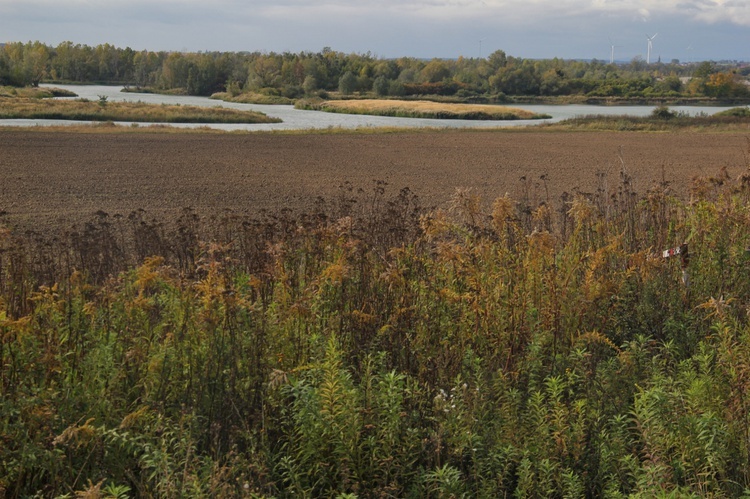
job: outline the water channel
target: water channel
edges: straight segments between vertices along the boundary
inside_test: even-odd
[[[448,120],[351,115],[301,110],[289,105],[264,105],[231,103],[210,99],[206,97],[151,94],[125,93],[120,86],[76,85],[48,85],[72,91],[82,98],[97,100],[103,95],[110,101],[138,101],[157,104],[175,104],[212,107],[219,106],[244,110],[255,110],[281,119],[283,123],[267,124],[171,124],[170,126],[186,128],[207,127],[229,131],[240,130],[254,131],[273,130],[304,130],[308,129],[386,127],[423,128],[490,128],[520,126],[559,121],[577,116],[595,114],[645,116],[651,113],[655,106],[605,106],[583,105],[519,105],[515,106],[537,113],[549,114],[553,118],[544,120],[491,121],[463,120]],[[0,120],[0,126],[44,126],[89,123],[65,120]],[[710,115],[728,108],[716,106],[670,106],[672,110],[695,115],[702,113]],[[139,126],[147,126],[151,123],[140,123]],[[117,122],[124,125],[131,124]]]

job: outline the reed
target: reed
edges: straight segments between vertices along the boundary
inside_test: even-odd
[[[729,132],[744,131],[750,129],[750,116],[745,112],[745,108],[736,108],[713,115],[702,115],[690,116],[677,113],[666,108],[657,108],[654,114],[645,117],[625,116],[605,116],[599,115],[581,116],[551,124],[542,124],[542,128],[553,130],[585,130],[608,131],[635,131],[658,132],[688,131],[703,132]]]
[[[175,105],[156,105],[139,102],[108,102],[105,98],[98,101],[76,100],[57,100],[17,98],[3,101],[0,107],[0,119],[46,119],[88,121],[105,121],[168,123],[278,123],[279,119],[269,117],[261,113],[252,111],[243,111],[219,107],[210,108]]]
[[[339,113],[418,118],[483,120],[503,120],[536,119],[550,118],[550,116],[532,113],[521,109],[502,106],[488,105],[448,103],[430,101],[361,99],[363,100],[307,101],[298,101],[295,106],[302,109],[308,109]]]
[[[49,87],[39,88],[41,87],[22,87],[0,86],[0,102],[4,103],[6,98],[25,98],[44,99],[56,97],[76,97],[77,95],[73,92],[59,88]]]
[[[270,95],[253,92],[244,92],[236,95],[226,92],[219,92],[212,94],[210,98],[223,101],[249,104],[272,105],[291,105],[295,103],[294,99],[276,95]]]

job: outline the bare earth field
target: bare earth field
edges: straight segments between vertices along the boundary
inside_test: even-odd
[[[747,134],[587,132],[506,131],[405,132],[385,134],[305,134],[295,135],[171,133],[86,133],[0,130],[0,214],[0,222],[21,229],[61,228],[90,219],[98,209],[112,215],[144,209],[149,218],[169,219],[186,207],[193,207],[198,214],[208,216],[229,209],[239,213],[257,214],[262,210],[309,210],[317,197],[334,198],[344,182],[369,191],[377,180],[388,182],[387,193],[395,195],[402,187],[409,187],[426,207],[444,207],[457,187],[472,187],[488,203],[507,192],[517,197],[522,193],[521,176],[530,179],[532,196],[545,197],[540,177],[547,174],[550,198],[556,202],[563,191],[593,192],[597,185],[597,171],[607,171],[610,185],[617,184],[621,164],[619,152],[638,192],[644,192],[664,175],[678,194],[685,194],[691,178],[697,175],[717,175],[723,166],[734,177],[747,168],[748,143]]]

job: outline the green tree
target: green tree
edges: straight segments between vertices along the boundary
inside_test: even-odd
[[[281,82],[281,71],[282,61],[273,54],[268,55],[260,55],[251,67],[249,71],[247,82],[248,88],[252,90],[259,90],[263,88],[276,87],[280,86]]]
[[[560,95],[568,93],[567,79],[561,69],[557,68],[558,69],[551,69],[547,71],[542,75],[540,85],[540,93],[544,95]]]
[[[697,66],[694,72],[693,76],[696,78],[707,78],[716,71],[712,62],[704,61]]]
[[[3,52],[0,50],[0,85],[10,85],[10,77],[7,62],[3,56]]]
[[[437,59],[433,59],[422,69],[421,74],[423,80],[430,83],[434,83],[439,82],[451,76],[451,71],[445,62]]]
[[[389,89],[389,82],[386,77],[381,75],[376,78],[373,83],[373,91],[379,96],[384,96],[388,95]]]
[[[662,79],[657,85],[657,89],[663,92],[680,92],[683,86],[681,80],[675,75],[673,74],[669,76]]]
[[[351,71],[347,71],[339,80],[339,91],[344,95],[349,95],[356,91],[358,82],[356,77]]]
[[[403,83],[397,80],[395,80],[390,82],[388,92],[389,95],[394,96],[403,96],[407,93]]]
[[[47,46],[39,42],[35,42],[26,45],[24,49],[24,81],[34,86],[38,86],[42,79],[47,75],[49,59],[50,58]]]
[[[319,87],[317,79],[311,75],[307,75],[305,78],[302,86],[305,93],[308,94],[312,94],[317,91]]]
[[[497,50],[490,55],[487,60],[488,65],[492,68],[493,72],[497,70],[506,66],[508,62],[507,56],[505,52],[501,50]]]
[[[145,50],[144,51],[136,53],[133,58],[133,81],[137,87],[144,87],[153,82],[151,76],[156,68],[158,63],[152,59],[152,54]]]

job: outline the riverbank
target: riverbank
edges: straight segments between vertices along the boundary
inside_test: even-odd
[[[583,95],[573,95],[569,96],[507,96],[507,104],[518,105],[529,104],[534,105],[568,105],[577,104],[597,106],[722,106],[720,107],[750,105],[750,99],[726,99],[706,97],[677,96],[671,97],[658,96],[650,97],[619,97],[611,96],[595,97]]]
[[[718,106],[722,107],[750,105],[750,98],[719,98],[703,96],[681,95],[666,96],[662,95],[626,97],[620,96],[564,95],[553,96],[545,95],[503,95],[478,94],[469,96],[415,95],[396,97],[376,97],[380,99],[403,101],[425,101],[442,103],[490,105],[573,105],[614,106]],[[268,105],[293,105],[310,97],[294,98],[266,94],[255,92],[243,92],[236,94],[225,92],[216,92],[209,98],[226,102]],[[121,91],[131,93],[141,93],[167,95],[188,95],[186,90],[181,88],[164,90],[153,87],[126,87]],[[360,101],[373,99],[376,94],[369,92],[358,93],[345,96],[336,91],[325,92],[327,99],[338,101]]]

